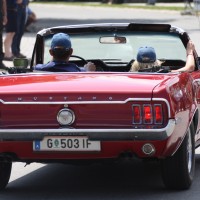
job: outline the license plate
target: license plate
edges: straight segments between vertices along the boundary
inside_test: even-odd
[[[34,141],[33,144],[33,150],[36,151],[99,151],[101,150],[100,141],[90,141],[87,137],[83,137],[65,136],[54,136],[50,137],[48,136],[49,137],[44,137],[44,139],[40,141]]]

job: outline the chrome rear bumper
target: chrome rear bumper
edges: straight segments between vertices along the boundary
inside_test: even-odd
[[[175,128],[175,120],[171,119],[166,127],[161,129],[73,129],[69,128],[55,129],[0,129],[0,140],[3,141],[26,141],[41,140],[46,136],[88,136],[89,140],[108,141],[130,141],[135,140],[139,141],[152,140],[156,140],[158,141],[167,139],[173,132]]]

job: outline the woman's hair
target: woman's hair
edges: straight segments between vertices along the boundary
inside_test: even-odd
[[[163,62],[159,60],[154,61],[156,62],[150,63],[143,63],[139,62],[136,60],[135,60],[132,65],[130,69],[130,72],[136,72],[143,69],[148,68],[152,68],[154,66],[161,66]]]
[[[137,72],[137,71],[146,69],[151,68],[155,66],[161,66],[161,65],[163,62],[157,59],[156,58],[156,53],[154,48],[149,46],[139,47],[137,54],[136,59],[133,63],[130,69],[130,72]]]

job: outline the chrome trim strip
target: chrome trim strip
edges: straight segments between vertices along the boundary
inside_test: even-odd
[[[87,137],[91,140],[110,141],[120,141],[124,140],[129,141],[138,140],[136,141],[159,140],[164,140],[171,136],[175,128],[175,120],[171,119],[166,127],[161,129],[72,129],[68,128],[56,129],[0,129],[0,140],[2,141],[6,140],[19,141],[26,141],[41,140],[46,136],[89,136]]]
[[[30,102],[21,101],[9,102],[3,101],[1,98],[0,101],[1,103],[6,104],[124,104],[130,101],[151,101],[151,98],[127,98],[126,100],[118,101],[111,101],[113,100],[107,101],[80,101],[82,100],[78,101],[57,101],[59,102],[51,101],[40,102],[38,101],[39,102],[34,101]]]
[[[120,101],[111,101],[113,100],[107,101],[62,101],[56,102],[52,101],[38,102],[35,101],[31,102],[15,101],[17,102],[6,102],[1,99],[0,100],[1,103],[11,105],[17,104],[28,105],[36,105],[43,104],[41,105],[49,104],[54,105],[61,104],[65,104],[69,105],[74,104],[72,105],[81,104],[124,104],[131,101],[163,101],[167,104],[168,110],[168,115],[170,119],[171,115],[171,114],[169,102],[166,99],[162,98],[131,98],[127,98],[127,99]]]

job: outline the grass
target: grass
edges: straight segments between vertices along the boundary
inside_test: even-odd
[[[103,3],[90,3],[72,2],[56,2],[52,1],[50,2],[33,2],[31,3],[50,4],[56,4],[68,6],[84,6],[99,7],[116,8],[122,8],[139,9],[143,9],[160,10],[164,10],[179,11],[183,11],[184,9],[184,4],[183,7],[179,6],[159,6],[155,4],[156,5],[149,5],[143,4],[145,5],[131,4],[114,4],[110,5]]]

